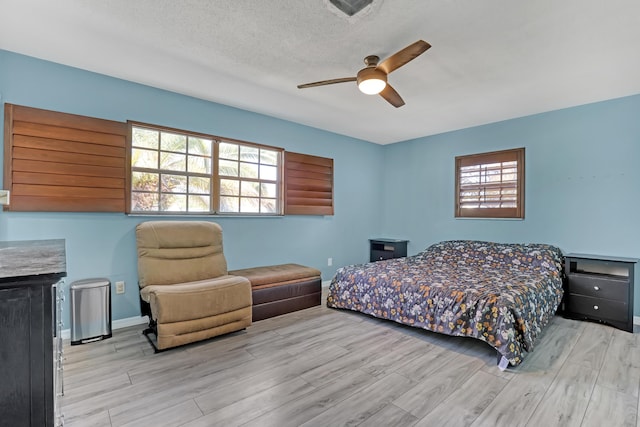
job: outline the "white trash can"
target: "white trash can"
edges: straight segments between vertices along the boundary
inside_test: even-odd
[[[110,282],[108,279],[100,278],[95,279],[86,279],[73,282],[70,286],[71,322],[71,345],[83,344],[108,338],[112,336]]]

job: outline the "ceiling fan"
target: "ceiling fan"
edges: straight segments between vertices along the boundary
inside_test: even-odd
[[[397,108],[405,104],[403,100],[393,87],[387,83],[387,76],[393,71],[406,64],[420,55],[430,48],[430,44],[422,40],[418,41],[395,53],[378,64],[380,58],[375,55],[365,56],[364,61],[366,67],[357,72],[357,77],[349,77],[326,80],[303,84],[296,86],[300,89],[319,86],[356,81],[359,89],[364,93],[371,95],[380,94],[384,99]]]

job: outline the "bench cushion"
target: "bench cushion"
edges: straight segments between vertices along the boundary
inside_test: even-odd
[[[297,264],[280,264],[282,265],[265,266],[229,271],[229,274],[247,278],[251,283],[253,289],[258,289],[268,287],[279,286],[284,284],[295,283],[302,281],[306,279],[321,277],[321,272],[317,269]]]

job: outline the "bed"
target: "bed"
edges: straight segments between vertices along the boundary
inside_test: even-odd
[[[563,254],[556,246],[542,244],[506,244],[480,241],[454,240],[437,243],[414,256],[343,267],[338,270],[330,285],[327,300],[327,307],[351,310],[444,334],[477,338],[497,349],[502,367],[506,367],[506,362],[514,366],[520,364],[527,353],[532,350],[536,339],[555,313],[561,301],[563,293],[562,280]]]

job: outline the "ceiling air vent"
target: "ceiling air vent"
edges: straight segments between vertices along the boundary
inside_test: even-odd
[[[329,0],[331,4],[350,17],[356,14],[368,6],[372,4],[373,0]]]

